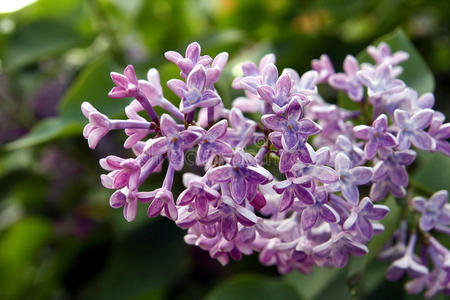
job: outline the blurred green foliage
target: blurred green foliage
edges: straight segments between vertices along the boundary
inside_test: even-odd
[[[386,266],[375,261],[373,255],[352,261],[345,270],[316,270],[309,276],[294,273],[280,277],[275,269],[260,266],[255,255],[222,267],[201,250],[185,245],[182,238],[183,232],[172,223],[162,219],[148,220],[142,206],[135,222],[127,224],[120,211],[108,207],[109,192],[100,185],[98,159],[109,154],[130,155],[121,148],[124,134],[110,134],[95,151],[90,151],[80,133],[85,122],[79,106],[85,99],[109,115],[120,116],[127,101],[108,99],[107,94],[112,85],[108,72],[122,70],[129,63],[134,64],[140,77],[151,67],[159,68],[163,82],[178,76],[177,68],[163,59],[164,50],[182,50],[191,40],[199,41],[205,53],[213,55],[225,50],[231,54],[229,63],[217,87],[227,105],[240,93],[229,88],[237,64],[248,59],[257,60],[266,52],[275,52],[279,68],[291,67],[301,72],[309,70],[311,60],[327,52],[338,69],[346,54],[358,54],[368,45],[382,36],[396,49],[406,50],[412,54],[410,62],[405,64],[404,80],[422,92],[435,89],[437,108],[449,115],[450,45],[449,27],[450,9],[448,0],[321,0],[315,1],[267,0],[39,0],[15,13],[0,14],[0,183],[0,299],[318,299],[358,297],[368,299],[415,299],[404,294],[401,283],[386,283],[383,278]],[[439,154],[431,156],[420,152],[421,159],[412,168],[417,170],[413,178],[415,185],[431,190],[449,189],[447,161]],[[157,175],[149,178],[144,188],[149,190],[159,185],[161,180]],[[387,237],[387,233],[374,239],[372,249],[379,249]],[[387,228],[398,220],[395,210],[386,221]],[[174,94],[164,87],[166,98],[176,101]],[[180,189],[181,179],[177,178],[175,189]],[[345,105],[345,97],[338,100]]]

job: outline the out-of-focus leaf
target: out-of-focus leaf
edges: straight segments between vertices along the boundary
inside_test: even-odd
[[[119,299],[138,299],[143,296],[151,294],[155,292],[159,294],[164,288],[178,276],[182,275],[183,263],[185,259],[186,245],[182,239],[183,232],[167,219],[160,218],[160,219],[136,230],[123,237],[115,247],[105,271],[102,274],[97,285],[92,284],[86,298],[99,300],[106,299],[110,300]]]
[[[4,64],[6,69],[16,69],[43,58],[57,54],[63,51],[80,44],[82,40],[78,33],[71,27],[65,23],[57,21],[44,20],[29,24],[14,33],[5,50]]]
[[[0,155],[0,178],[5,175],[13,171],[25,168],[30,167],[33,161],[32,153],[27,148],[22,150],[3,154]]]
[[[206,298],[208,300],[227,300],[231,299],[236,300],[240,300],[265,299],[269,300],[271,299],[275,300],[282,299],[298,299],[294,289],[286,283],[279,279],[267,277],[255,274],[246,274],[242,275],[239,275],[232,278],[221,283],[212,290]]]
[[[61,102],[60,107],[60,112],[61,118],[67,121],[75,121],[83,124],[87,122],[80,109],[82,102],[87,101],[91,103],[96,108],[101,112],[109,116],[116,116],[122,112],[124,108],[130,101],[126,99],[112,99],[108,98],[108,93],[114,85],[109,75],[111,71],[124,72],[120,68],[116,67],[109,57],[103,57],[85,68],[79,75],[67,92]]]
[[[443,189],[448,190],[450,189],[450,159],[442,154],[440,153],[430,153],[423,151],[419,151],[418,156],[417,168],[416,172],[412,176],[412,183],[417,184],[431,190],[428,192],[432,192]]]
[[[291,286],[295,289],[300,298],[305,300],[322,299],[326,299],[321,296],[332,284],[335,281],[340,277],[345,277],[341,275],[343,275],[343,271],[339,269],[315,268],[312,273],[308,274],[302,274],[298,272],[293,272],[285,276],[284,275],[284,280]],[[336,297],[336,298],[344,300],[345,296],[342,298]],[[344,289],[347,289],[345,282],[344,283]]]
[[[408,52],[410,56],[408,60],[400,64],[403,68],[403,72],[399,78],[403,80],[408,86],[416,90],[420,94],[434,91],[435,83],[433,75],[431,71],[415,47],[411,42],[408,37],[402,29],[398,28],[393,32],[383,36],[373,42],[372,45],[378,46],[377,45],[382,42],[386,42],[390,47],[393,52],[400,51],[404,51]],[[372,62],[372,60],[365,50],[357,56],[360,62]]]
[[[22,220],[11,227],[2,237],[0,241],[0,294],[3,299],[23,299],[33,281],[39,266],[36,261],[39,258],[44,245],[46,245],[52,236],[52,230],[51,225],[44,219],[30,217]]]
[[[69,122],[58,117],[52,118],[45,119],[38,123],[28,134],[21,138],[10,143],[5,145],[5,150],[15,150],[28,147],[34,146],[51,140],[58,137],[65,136],[69,136],[79,134],[82,128],[81,124],[78,124],[74,122]]]

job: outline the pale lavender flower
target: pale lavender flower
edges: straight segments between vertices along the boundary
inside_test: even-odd
[[[324,54],[320,55],[320,59],[316,59],[312,60],[311,64],[312,68],[318,72],[318,76],[317,83],[323,83],[328,81],[329,77],[335,73],[333,66],[328,55]]]
[[[382,42],[376,47],[371,45],[367,49],[368,54],[372,57],[377,64],[382,64],[383,62],[387,62],[392,65],[396,65],[408,59],[410,55],[406,52],[402,51],[398,51],[394,53],[392,53],[390,48],[388,44],[384,42]]]
[[[230,110],[229,121],[231,128],[228,128],[226,134],[221,138],[233,147],[244,147],[249,144],[253,143],[253,139],[255,134],[256,128],[256,123],[253,121],[245,117],[239,109],[234,108]]]
[[[222,120],[210,128],[207,132],[201,129],[203,132],[202,137],[199,142],[199,148],[197,152],[196,161],[196,165],[202,166],[212,157],[216,156],[216,155],[228,157],[232,156],[233,150],[230,145],[220,139],[226,134],[228,126],[228,122],[226,120]]]
[[[252,62],[244,62],[241,67],[243,75],[238,77],[233,80],[232,87],[235,89],[244,89],[248,92],[252,94],[257,95],[256,89],[258,85],[265,83],[270,84],[272,82],[267,74],[270,74],[269,69],[265,72],[267,72],[264,76],[264,70],[267,65],[271,64],[274,66],[276,59],[275,54],[267,54],[260,59],[259,66]]]
[[[339,177],[339,181],[335,184],[329,187],[335,191],[341,191],[344,198],[348,201],[354,205],[357,205],[359,201],[359,194],[358,185],[362,185],[367,183],[371,180],[373,172],[371,168],[367,167],[352,167],[352,164],[349,158],[343,153],[339,153],[335,159],[335,168],[337,173]]]
[[[329,257],[332,264],[337,268],[343,268],[347,264],[350,255],[360,256],[364,255],[368,253],[368,247],[358,241],[348,233],[341,231],[336,231],[338,232],[333,232],[330,239],[324,243],[318,245],[313,248],[313,252],[315,257],[320,260]]]
[[[347,55],[346,59],[345,57],[343,68],[345,73],[337,73],[330,76],[329,80],[329,84],[333,87],[337,89],[342,90],[346,92],[351,100],[359,102],[363,100],[364,93],[364,89],[362,84],[356,74],[360,70],[358,62],[356,58],[351,55]]]
[[[355,228],[359,233],[363,235],[366,240],[370,240],[374,234],[374,230],[371,221],[377,221],[383,219],[387,215],[390,210],[388,206],[382,205],[374,205],[368,197],[364,197],[358,205],[353,208],[349,216],[345,221],[342,227],[347,230]]]
[[[146,147],[145,151],[153,156],[167,153],[170,162],[177,171],[181,170],[184,164],[184,150],[194,147],[201,138],[201,134],[192,130],[180,130],[174,120],[168,115],[164,114],[161,119],[161,130],[164,135],[164,137],[153,139]]]
[[[420,224],[420,228],[424,231],[428,231],[434,228],[437,224],[446,225],[450,225],[450,205],[447,204],[448,200],[448,191],[442,190],[433,194],[428,201],[422,197],[417,197],[413,198],[413,203],[414,207],[417,211],[421,213]]]
[[[429,128],[428,133],[435,141],[436,147],[435,151],[438,151],[447,156],[450,156],[450,142],[448,141],[450,138],[450,123],[443,124],[445,117],[442,113],[435,112]]]
[[[241,202],[246,197],[252,200],[257,190],[253,190],[252,185],[262,184],[266,184],[273,180],[273,177],[271,173],[262,167],[256,164],[254,157],[249,154],[244,152],[242,149],[238,148],[235,152],[231,160],[229,165],[220,166],[212,169],[208,172],[208,179],[217,183],[229,183],[232,198],[238,202]],[[247,194],[252,191],[252,196]]]
[[[429,272],[426,266],[420,263],[418,258],[414,253],[414,249],[416,242],[417,238],[417,234],[412,234],[405,253],[402,257],[396,260],[391,264],[386,273],[386,279],[393,281],[400,279],[406,271],[410,277],[417,277],[423,275],[427,275]]]
[[[405,167],[411,164],[415,160],[416,156],[416,152],[409,150],[404,150],[395,152],[390,150],[383,159],[376,164],[374,168],[373,181],[377,182],[384,181],[387,177],[395,184],[403,187],[408,185],[408,174]]]
[[[334,155],[336,155],[341,152],[347,155],[347,156],[350,160],[353,166],[360,165],[364,163],[365,159],[364,151],[355,143],[354,143],[347,137],[343,135],[339,135],[336,140],[335,144],[335,148]]]
[[[388,95],[402,91],[405,87],[405,83],[399,79],[395,79],[392,74],[392,68],[390,64],[385,62],[376,67],[374,71],[366,69],[357,72],[357,76],[361,83],[363,83],[368,89],[368,93],[369,97],[375,98],[379,98],[384,95]]]
[[[201,65],[197,65],[188,75],[186,83],[181,80],[176,79],[172,79],[167,82],[168,87],[181,99],[180,106],[180,111],[183,113],[189,113],[200,107],[211,107],[217,105],[221,100],[218,94],[212,90],[206,89],[206,69]]]
[[[138,91],[138,82],[134,68],[132,65],[128,65],[124,71],[124,75],[115,72],[111,72],[111,77],[113,81],[116,85],[108,94],[110,98],[116,98],[118,99],[128,97],[134,97]]]
[[[396,139],[391,133],[387,132],[387,124],[388,120],[386,115],[382,114],[372,123],[372,126],[362,125],[355,126],[353,130],[355,136],[359,138],[367,141],[364,149],[366,157],[369,160],[373,159],[377,152],[380,147],[391,148],[396,145]]]
[[[264,115],[261,120],[264,125],[270,129],[281,132],[282,134],[282,141],[283,149],[289,150],[295,147],[299,141],[299,136],[302,136],[306,138],[319,132],[320,132],[321,127],[309,119],[302,118],[303,110],[300,101],[294,98],[288,106],[286,110],[286,117],[275,114]]]
[[[379,201],[385,198],[389,192],[393,197],[402,198],[406,196],[406,190],[404,187],[393,182],[386,176],[386,178],[380,181],[374,182],[372,184],[370,191],[369,197],[374,201]]]
[[[201,47],[197,42],[193,42],[186,47],[185,57],[175,51],[167,51],[164,55],[166,59],[176,64],[180,70],[180,76],[186,79],[191,72],[193,68],[199,65],[206,67],[210,65],[212,61],[211,57],[207,55],[201,56]]]
[[[221,228],[221,232],[224,238],[229,241],[233,240],[236,236],[238,231],[238,222],[244,226],[254,226],[257,222],[257,218],[255,214],[242,206],[236,204],[230,197],[224,196],[221,201],[221,203],[219,206],[219,211],[221,215],[220,224]]]
[[[433,111],[430,109],[425,109],[417,112],[412,115],[405,111],[398,109],[394,111],[394,117],[396,124],[399,128],[397,136],[398,142],[398,150],[404,150],[410,148],[411,143],[415,146],[420,149],[427,150],[431,150],[435,148],[435,144],[433,140],[428,133],[423,130],[428,127],[432,121],[433,115]]]
[[[314,197],[310,191],[303,185],[303,182],[297,184],[295,178],[289,178],[283,181],[278,182],[273,185],[273,189],[279,194],[281,194],[280,204],[279,208],[280,212],[284,211],[288,209],[292,206],[295,197],[305,204],[313,205],[315,201]]]
[[[176,203],[181,206],[187,205],[194,201],[196,210],[199,216],[204,217],[208,214],[208,202],[218,199],[220,195],[217,191],[213,189],[203,182],[199,181],[192,181],[189,183],[189,187],[180,194]]]

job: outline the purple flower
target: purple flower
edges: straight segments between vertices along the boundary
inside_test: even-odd
[[[212,90],[206,89],[206,69],[201,65],[197,65],[188,75],[186,83],[177,79],[172,79],[167,82],[167,84],[172,91],[181,99],[180,110],[183,113],[188,113],[193,111],[199,107],[211,107],[217,105],[221,100],[218,94]]]
[[[314,179],[322,183],[330,184],[334,183],[338,180],[338,176],[335,170],[325,165],[329,162],[330,158],[330,153],[328,147],[324,147],[315,152],[312,150],[310,151],[311,155],[311,163],[306,163],[299,161],[291,168],[290,172],[295,175],[297,182],[308,182]]]
[[[387,195],[389,193],[398,198],[402,198],[406,196],[406,191],[404,187],[397,184],[396,184],[386,177],[386,178],[381,181],[373,182],[372,186],[371,187],[369,197],[374,201],[379,201],[385,198]]]
[[[343,231],[339,231],[332,234],[329,240],[322,244],[318,245],[313,248],[313,252],[314,256],[320,260],[329,257],[333,265],[338,268],[342,268],[348,263],[349,255],[361,256],[368,253],[368,248],[363,244],[355,240],[350,234]]]
[[[120,189],[124,187],[128,187],[128,189],[132,191],[137,190],[139,183],[139,178],[141,170],[140,166],[135,159],[125,159],[115,156],[111,155],[100,161],[100,165],[105,169],[111,171],[108,175],[101,175],[101,180],[103,184],[106,188],[116,189]]]
[[[256,191],[249,197],[248,192],[254,191],[252,185],[262,184],[266,184],[273,180],[272,174],[261,166],[256,164],[254,157],[249,154],[244,152],[242,149],[238,148],[234,154],[229,165],[220,166],[210,170],[208,173],[208,179],[217,183],[230,183],[230,189],[232,198],[236,201],[241,202],[247,196],[251,200],[252,200]]]
[[[299,135],[299,141],[295,147],[291,149],[287,150],[283,148],[282,136],[282,132],[271,132],[269,135],[269,139],[275,147],[281,150],[279,169],[281,173],[289,172],[298,160],[306,164],[312,163],[311,155],[312,147],[307,143],[305,138]]]
[[[448,200],[448,191],[442,190],[433,194],[428,201],[422,197],[413,197],[413,204],[415,209],[422,214],[420,221],[420,228],[425,231],[428,231],[435,227],[437,224],[446,225],[450,225],[450,205],[447,204]]]
[[[184,164],[184,151],[191,148],[197,144],[201,137],[200,133],[190,130],[183,130],[179,129],[175,121],[167,114],[163,114],[161,121],[161,132],[163,133],[164,137],[157,138],[150,141],[146,148],[145,152],[153,156],[160,155],[167,153],[169,161],[173,166],[175,170],[180,171]]]
[[[213,59],[207,55],[201,56],[201,47],[197,42],[193,42],[186,47],[185,58],[177,52],[173,51],[168,51],[164,54],[166,59],[174,63],[179,67],[180,71],[180,76],[183,78],[187,78],[190,73],[191,73],[192,69],[198,65],[205,66],[203,67],[209,66]]]
[[[387,122],[388,120],[386,115],[382,114],[373,122],[371,127],[366,125],[359,125],[354,127],[353,131],[356,137],[367,141],[364,149],[366,158],[370,160],[374,158],[380,147],[390,148],[396,146],[396,140],[394,136],[387,131]]]
[[[92,105],[87,102],[83,102],[81,108],[83,113],[85,117],[89,119],[89,123],[84,127],[83,131],[83,135],[88,141],[89,148],[94,149],[102,138],[110,131],[110,122],[109,118],[105,115],[98,112]]]
[[[377,182],[382,181],[389,177],[390,180],[395,184],[403,187],[408,185],[408,174],[405,167],[409,165],[414,161],[416,157],[416,153],[411,150],[406,150],[402,151],[394,152],[390,150],[383,159],[376,164],[374,168],[373,181]]]
[[[161,188],[151,192],[141,192],[137,193],[137,197],[141,202],[146,203],[151,202],[149,207],[147,213],[149,217],[155,217],[162,213],[163,209],[166,216],[174,221],[176,221],[178,217],[178,212],[174,202],[173,196],[171,192],[164,188]]]
[[[203,182],[199,181],[192,181],[189,183],[189,187],[180,194],[176,203],[181,206],[187,205],[194,201],[196,210],[199,216],[206,217],[208,213],[208,202],[218,199],[221,196],[218,192],[207,185]]]
[[[400,92],[405,88],[405,83],[398,79],[394,79],[392,73],[392,67],[388,62],[384,62],[375,68],[375,70],[365,69],[357,72],[357,76],[362,83],[368,88],[368,93],[369,97],[378,98],[382,96]]]
[[[118,99],[128,97],[133,97],[137,94],[138,90],[138,82],[133,65],[128,65],[124,71],[124,75],[115,72],[111,72],[111,77],[116,86],[109,92],[108,97]]]
[[[342,196],[348,201],[354,205],[357,205],[359,201],[359,191],[356,185],[362,185],[367,183],[371,180],[373,172],[371,168],[367,167],[353,167],[349,158],[343,153],[339,153],[336,157],[335,162],[335,168],[337,173],[339,177],[339,181],[331,187],[334,190],[339,190],[342,192]]]
[[[233,80],[232,87],[235,89],[244,89],[248,92],[252,94],[257,95],[256,87],[264,82],[269,83],[267,76],[263,75],[263,71],[268,64],[275,64],[276,59],[274,54],[267,54],[260,60],[259,67],[253,62],[244,62],[241,67],[243,74],[243,76],[238,77]]]
[[[222,137],[222,139],[233,147],[244,147],[254,142],[253,137],[254,139],[256,128],[256,123],[251,120],[246,118],[239,109],[233,108],[230,112],[229,117],[229,121],[232,128],[227,129],[225,136]]]
[[[361,201],[357,206],[353,207],[350,215],[343,224],[343,229],[348,230],[354,228],[361,234],[363,235],[366,240],[370,240],[373,236],[374,232],[371,220],[377,221],[383,219],[387,215],[390,210],[388,206],[382,205],[374,205],[368,197],[364,197]]]
[[[293,88],[292,81],[288,73],[282,74],[278,79],[278,72],[275,66],[270,64],[264,68],[263,79],[265,75],[267,78],[266,80],[267,84],[260,85],[257,89],[258,94],[267,104],[271,105],[272,109],[275,113],[284,113],[291,101],[292,97],[296,96],[300,98],[304,103],[308,103],[309,101],[305,96],[299,93],[295,93],[292,89]]]
[[[332,224],[340,222],[340,216],[331,206],[327,204],[328,200],[328,194],[325,189],[321,188],[316,190],[314,194],[315,199],[315,203],[311,205],[306,205],[300,204],[300,206],[294,205],[294,210],[301,209],[301,224],[304,231],[308,230],[314,227],[314,225],[318,223],[318,220],[322,220],[326,222]]]
[[[410,238],[410,240],[407,249],[404,255],[400,258],[396,260],[391,264],[386,273],[386,279],[393,281],[400,279],[406,271],[410,277],[417,277],[421,275],[426,275],[429,273],[427,268],[423,265],[418,262],[418,259],[414,253],[414,249],[417,237],[414,233]]]
[[[394,118],[397,125],[399,129],[397,137],[398,141],[398,150],[404,150],[410,148],[411,143],[418,148],[424,150],[431,150],[436,146],[429,134],[422,130],[429,126],[432,120],[433,116],[433,110],[427,109],[422,110],[415,113],[411,116],[408,112],[398,109],[394,111]]]
[[[281,194],[280,204],[279,208],[280,212],[284,211],[288,209],[292,206],[295,197],[305,204],[313,205],[315,201],[314,197],[308,189],[302,183],[296,184],[295,178],[288,178],[288,179],[277,183],[273,185],[273,189],[279,194]]]
[[[212,157],[216,155],[228,157],[233,154],[233,150],[230,145],[220,139],[226,134],[228,126],[228,122],[226,120],[222,120],[213,126],[206,132],[202,136],[200,140],[200,144],[199,148],[197,152],[196,163],[197,165],[202,166]]]
[[[136,197],[128,197],[128,191],[125,187],[124,189],[115,191],[111,196],[110,199],[110,206],[113,208],[119,208],[123,207],[123,214],[125,219],[129,222],[133,221],[135,219],[137,212],[137,206],[138,202]]]
[[[360,165],[364,163],[364,151],[358,147],[357,143],[352,143],[347,137],[343,135],[339,135],[336,140],[335,146],[337,151],[334,152],[334,154],[337,154],[341,152],[347,155],[347,156],[350,160],[353,166]]]
[[[382,64],[383,62],[387,62],[392,65],[396,65],[408,59],[410,55],[406,52],[402,51],[398,51],[394,53],[391,53],[391,50],[388,44],[384,42],[382,42],[376,47],[371,45],[367,49],[368,54],[372,57],[377,64]]]
[[[224,238],[229,241],[233,240],[236,236],[238,231],[238,222],[244,226],[254,226],[257,222],[257,218],[255,214],[249,210],[240,205],[236,205],[232,199],[228,197],[224,196],[218,208],[219,212],[220,210],[221,217],[220,221],[221,231]]]
[[[353,100],[358,102],[363,100],[364,92],[363,86],[358,78],[356,74],[359,70],[359,65],[357,59],[351,55],[347,55],[344,61],[344,65],[343,66],[345,73],[337,73],[330,76],[329,80],[329,84],[333,87],[340,90],[344,90],[348,94],[349,98]]]
[[[435,150],[440,152],[447,156],[450,156],[450,142],[448,141],[450,138],[450,123],[443,124],[445,117],[443,114],[435,112],[434,116],[431,122],[429,127],[428,134],[434,139],[436,146]]]
[[[286,117],[271,114],[263,116],[261,120],[265,126],[271,129],[282,133],[282,143],[284,149],[289,150],[295,147],[299,141],[299,136],[302,136],[306,138],[319,132],[321,128],[314,122],[308,119],[301,119],[303,110],[300,103],[297,99],[293,99],[286,110]]]
[[[312,60],[311,64],[312,68],[318,72],[318,76],[317,83],[321,83],[326,82],[328,81],[329,77],[335,73],[333,66],[328,55],[324,54],[320,55],[320,60],[316,59]]]

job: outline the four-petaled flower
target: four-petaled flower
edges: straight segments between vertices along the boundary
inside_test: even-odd
[[[355,126],[353,130],[355,136],[359,138],[367,141],[364,149],[366,156],[366,158],[370,160],[374,158],[380,147],[390,148],[396,146],[396,139],[391,133],[387,132],[387,117],[385,114],[381,114],[372,124],[372,126],[362,125]]]
[[[376,67],[374,70],[368,69],[364,69],[357,72],[357,76],[361,83],[368,87],[368,93],[369,97],[378,98],[383,95],[387,95],[395,93],[400,92],[405,88],[405,83],[399,79],[395,79],[392,73],[392,66],[388,62],[384,62]]]
[[[359,191],[356,185],[362,185],[367,183],[371,180],[373,172],[370,167],[352,167],[350,159],[343,153],[339,153],[335,159],[335,168],[337,173],[339,177],[339,181],[331,187],[336,190],[340,190],[342,192],[342,196],[348,201],[354,205],[357,205],[359,201]]]
[[[250,200],[252,200],[256,193],[256,185],[261,184],[266,184],[273,180],[273,177],[271,173],[256,163],[254,157],[249,154],[244,152],[241,148],[238,148],[234,154],[229,165],[220,166],[210,170],[207,174],[209,180],[218,183],[230,183],[230,189],[232,198],[239,203],[246,197]]]
[[[448,200],[448,191],[442,190],[433,194],[428,201],[422,197],[417,197],[413,198],[413,204],[415,209],[422,214],[420,221],[420,228],[425,231],[429,231],[437,225],[450,225],[450,205],[447,204]]]
[[[196,165],[202,166],[212,157],[217,155],[222,156],[228,157],[233,154],[233,150],[231,146],[225,142],[220,139],[226,134],[228,126],[228,122],[226,120],[222,120],[214,125],[207,131],[201,128],[196,128],[193,130],[197,130],[202,133],[202,137],[199,142],[199,148],[197,152],[196,161]]]
[[[274,114],[264,115],[261,120],[264,125],[270,129],[281,132],[282,134],[282,145],[285,150],[289,150],[295,147],[299,141],[300,136],[307,137],[318,133],[321,129],[319,125],[309,119],[301,118],[303,111],[300,101],[298,99],[294,98],[290,103],[286,110],[286,117],[279,114]]]
[[[311,64],[312,68],[318,72],[318,76],[317,83],[321,83],[326,82],[328,81],[329,77],[335,73],[333,66],[328,55],[324,54],[322,54],[319,59],[313,59]]]
[[[135,73],[134,67],[132,65],[128,65],[124,71],[124,75],[115,72],[111,72],[111,77],[113,81],[116,85],[108,94],[110,98],[118,99],[128,97],[134,97],[139,89],[139,83]]]
[[[149,217],[155,217],[162,213],[163,209],[166,216],[174,221],[176,221],[178,217],[178,211],[175,205],[173,197],[172,192],[168,190],[163,187],[153,191],[149,192],[138,192],[137,197],[141,202],[146,203],[151,202],[151,204],[149,205],[147,213]]]
[[[161,119],[161,132],[163,133],[164,137],[157,138],[150,141],[146,147],[145,152],[153,156],[160,155],[167,153],[168,154],[168,158],[175,170],[180,171],[184,164],[184,151],[193,147],[201,139],[201,134],[192,130],[183,130],[179,129],[175,121],[168,115],[164,114]]]
[[[346,92],[351,100],[359,102],[363,100],[364,93],[364,89],[362,84],[356,75],[359,70],[359,66],[358,62],[355,57],[351,55],[347,55],[344,61],[344,65],[343,66],[345,73],[338,73],[334,74],[329,77],[329,84],[333,87],[337,89],[342,90]]]
[[[372,226],[371,220],[375,220],[377,221],[383,219],[387,215],[390,210],[388,206],[382,205],[374,205],[368,197],[364,197],[358,205],[353,207],[349,217],[346,220],[343,225],[343,228],[347,230],[354,228],[361,234],[363,235],[366,240],[370,240],[374,233],[373,224]]]
[[[409,112],[398,109],[394,111],[394,118],[397,125],[399,129],[397,137],[398,141],[398,149],[401,150],[409,149],[411,144],[411,143],[415,146],[420,149],[427,150],[431,150],[435,147],[435,143],[428,133],[423,130],[428,127],[432,121],[433,115],[433,110],[429,109],[421,110],[415,113],[411,117]]]
[[[233,240],[236,236],[238,231],[238,222],[244,226],[254,226],[257,222],[257,218],[255,214],[246,208],[240,205],[236,205],[232,199],[226,196],[222,196],[221,203],[219,206],[220,216],[221,214],[220,221],[221,231],[224,238],[229,241]]]
[[[199,107],[211,107],[217,105],[221,100],[218,94],[214,90],[206,89],[207,83],[206,69],[201,65],[197,65],[189,74],[187,78],[186,83],[181,80],[176,79],[172,79],[167,82],[167,84],[172,91],[181,99],[180,106],[180,111],[183,113],[188,113],[193,111]]]
[[[189,183],[189,187],[180,194],[177,201],[177,205],[183,206],[187,205],[194,201],[195,203],[195,207],[197,212],[200,217],[206,217],[208,213],[208,202],[219,198],[220,194],[214,189],[209,186],[203,182],[194,180]]]

